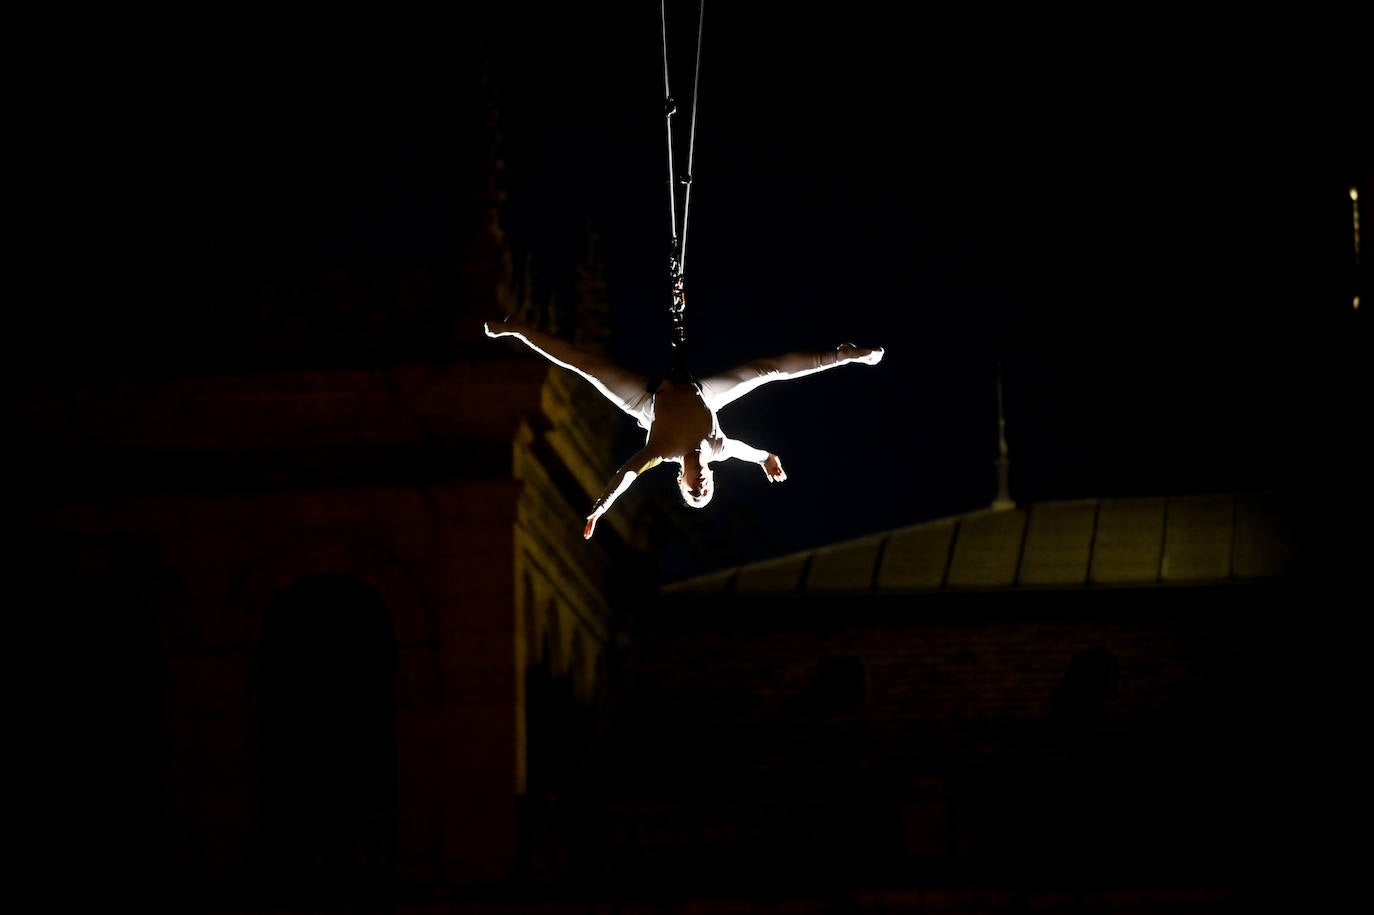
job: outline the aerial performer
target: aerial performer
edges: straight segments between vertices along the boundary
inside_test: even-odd
[[[685,186],[681,234],[678,230],[672,149],[672,119],[676,109],[668,87],[666,2],[660,5],[664,28],[664,53],[672,243],[669,264],[671,286],[672,354],[670,368],[663,378],[653,380],[512,318],[485,323],[487,337],[513,337],[558,366],[577,373],[647,431],[645,445],[620,467],[589,511],[583,537],[591,538],[598,520],[641,474],[667,460],[681,466],[676,480],[686,505],[696,508],[707,506],[715,492],[711,463],[734,458],[759,464],[769,482],[782,482],[787,478],[778,455],[724,435],[717,412],[765,383],[802,377],[850,363],[877,365],[885,350],[862,348],[846,342],[829,351],[797,353],[759,359],[701,381],[694,379],[686,366],[685,243],[691,184],[691,151],[686,175],[676,180]],[[699,17],[696,69],[699,75],[701,32]],[[692,146],[695,138],[696,86],[693,97]]]
[[[849,363],[878,364],[885,351],[844,344],[829,352],[795,353],[756,360],[698,382],[675,372],[656,382],[558,338],[513,320],[486,323],[485,331],[489,337],[512,336],[552,362],[583,377],[617,407],[634,418],[647,434],[645,445],[621,466],[590,510],[583,535],[590,539],[597,521],[641,474],[667,460],[681,465],[676,481],[686,504],[697,509],[708,505],[715,490],[711,463],[734,458],[760,464],[769,482],[784,482],[786,475],[778,455],[723,434],[717,412],[765,383],[802,377]]]

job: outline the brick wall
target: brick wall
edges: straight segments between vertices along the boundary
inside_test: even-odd
[[[1245,870],[1261,845],[1294,842],[1278,824],[1287,815],[1272,800],[1272,784],[1292,755],[1285,745],[1284,691],[1272,674],[1291,646],[1292,602],[1277,585],[1249,587],[1080,591],[1023,591],[885,598],[840,596],[765,600],[734,595],[668,601],[635,638],[630,699],[611,740],[604,782],[590,789],[577,846],[590,870],[731,881],[801,871],[881,881],[917,868],[928,883],[970,878],[982,870],[1076,874],[1088,868],[1104,879],[1139,879],[1146,871],[1185,881],[1201,867],[1212,882]]]

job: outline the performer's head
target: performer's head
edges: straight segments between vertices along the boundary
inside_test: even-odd
[[[709,503],[714,492],[713,473],[708,464],[700,460],[700,452],[694,450],[684,456],[682,469],[677,478],[677,482],[683,498],[687,505],[694,508],[703,508]]]

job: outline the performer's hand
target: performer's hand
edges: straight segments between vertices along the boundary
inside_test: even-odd
[[[594,531],[595,525],[600,513],[598,512],[594,512],[587,519],[584,531],[584,539],[590,539]]]
[[[769,482],[784,482],[786,479],[786,475],[779,458],[776,454],[770,453],[761,464]]]

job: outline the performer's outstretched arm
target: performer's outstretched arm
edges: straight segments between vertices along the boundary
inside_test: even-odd
[[[588,517],[584,531],[584,538],[591,538],[597,519],[606,512],[620,495],[627,490],[638,476],[661,462],[663,458],[656,454],[656,450],[647,445],[622,465],[595,503]]]
[[[843,344],[832,351],[813,353],[792,353],[756,360],[705,380],[701,384],[703,398],[711,409],[718,410],[762,385],[773,381],[794,379],[852,362],[860,362],[870,365],[877,364],[884,356],[883,348],[869,349]]]
[[[777,455],[754,447],[737,439],[726,439],[720,451],[720,456],[726,458],[735,458],[759,464],[763,469],[767,478],[771,482],[782,482],[786,480],[786,475]]]

